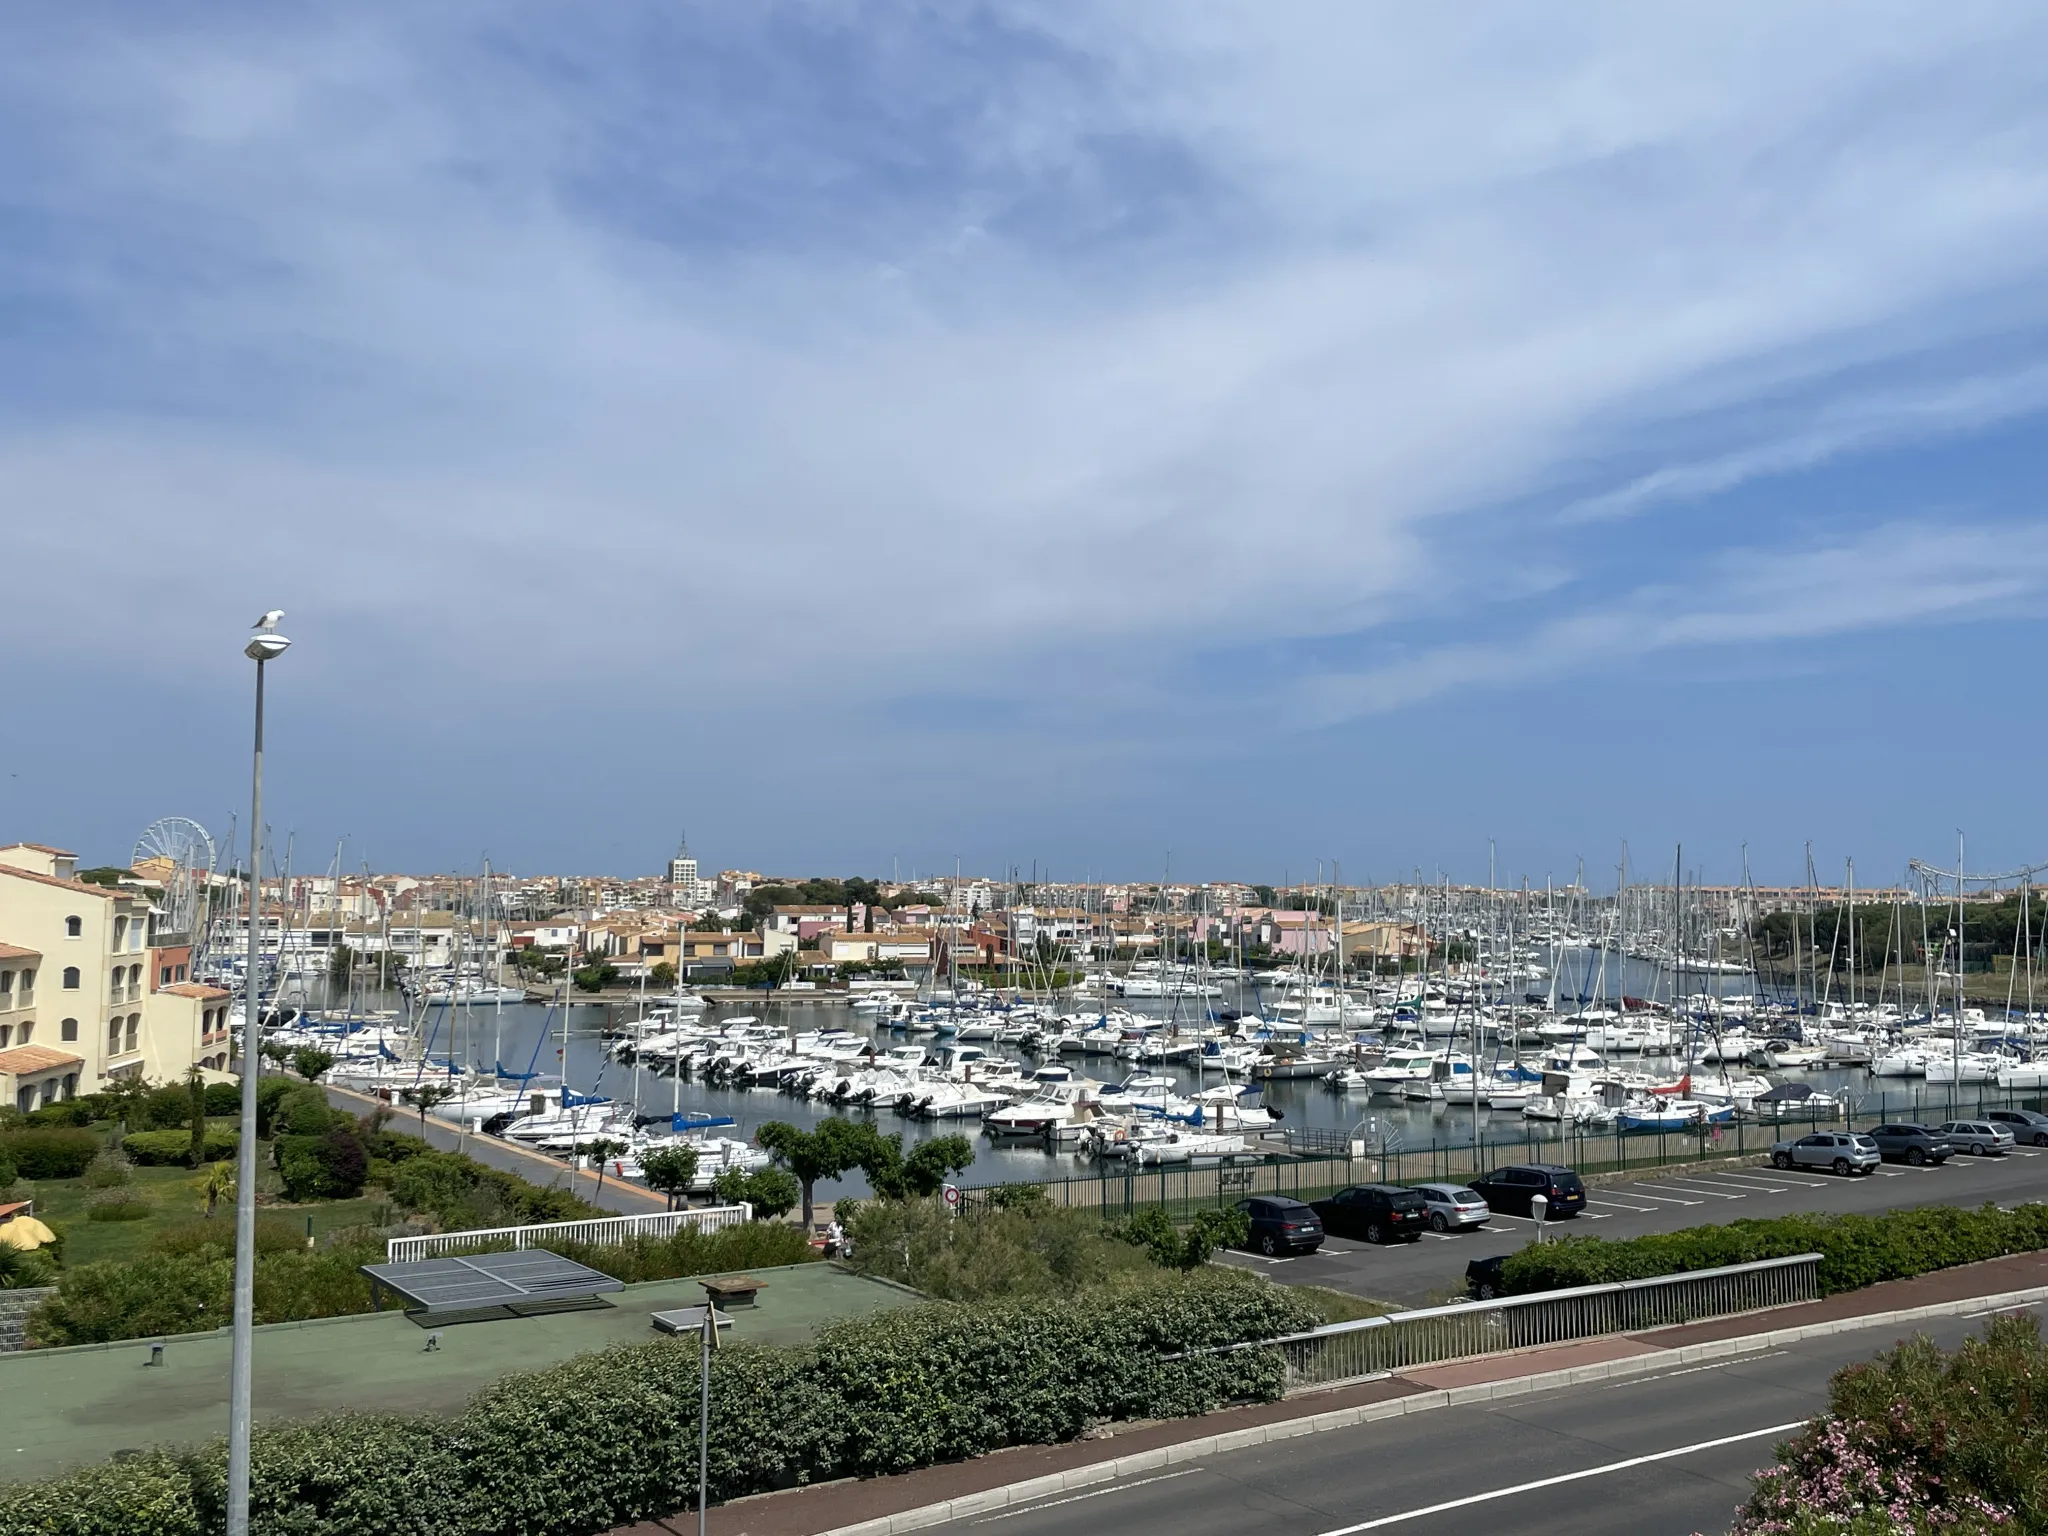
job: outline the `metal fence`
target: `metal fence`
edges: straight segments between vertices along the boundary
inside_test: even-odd
[[[608,1246],[621,1245],[642,1237],[663,1238],[686,1229],[710,1232],[752,1220],[752,1206],[746,1203],[730,1205],[552,1223],[392,1238],[387,1240],[387,1263],[423,1259],[452,1252],[507,1248],[517,1250],[547,1246],[550,1241],[566,1241]]]
[[[1405,1312],[1340,1324],[1256,1344],[1225,1346],[1226,1350],[1278,1349],[1285,1359],[1289,1392],[1322,1387],[1421,1365],[1734,1315],[1816,1299],[1821,1254],[1806,1254],[1690,1273]]]
[[[1746,1121],[1668,1131],[1635,1132],[1519,1120],[1496,1126],[1480,1120],[1476,1140],[1438,1140],[1418,1148],[1353,1141],[1349,1132],[1318,1128],[1293,1129],[1262,1139],[1253,1151],[1215,1166],[1098,1164],[1092,1173],[1034,1183],[1055,1206],[1126,1214],[1153,1205],[1181,1217],[1259,1194],[1315,1199],[1357,1182],[1408,1183],[1463,1181],[1500,1165],[1531,1162],[1562,1163],[1587,1176],[1767,1153],[1775,1142],[1830,1125],[1873,1125],[1889,1120],[1937,1123],[2003,1107],[2040,1109],[2048,1098],[2041,1090],[1962,1089],[1933,1091],[1875,1091],[1850,1101],[1843,1112],[1769,1121]],[[973,1210],[989,1202],[1004,1184],[963,1188],[962,1209]]]

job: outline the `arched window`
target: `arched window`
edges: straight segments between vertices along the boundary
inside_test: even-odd
[[[60,1024],[60,1038],[67,1042],[77,1042],[79,1026],[77,1018],[64,1018]]]
[[[82,918],[75,915],[67,917],[65,921],[67,937],[74,938],[82,937]]]
[[[78,1074],[72,1073],[65,1076],[63,1080],[63,1098],[67,1101],[75,1099],[77,1090]],[[75,1021],[72,1022],[75,1029]]]
[[[119,1055],[121,1050],[120,1046],[122,1026],[122,1020],[117,1016],[109,1022],[108,1031],[108,1042],[107,1049],[110,1056]]]
[[[67,990],[77,990],[80,985],[80,970],[76,967],[65,967],[62,976],[62,987]]]
[[[114,920],[113,929],[113,950],[118,953],[124,948],[128,924],[128,918],[124,915],[117,915]]]

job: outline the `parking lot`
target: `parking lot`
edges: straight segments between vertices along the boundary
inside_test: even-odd
[[[1919,1167],[1888,1163],[1872,1173],[1845,1177],[1806,1168],[1782,1171],[1766,1166],[1649,1173],[1623,1183],[1589,1187],[1586,1212],[1574,1219],[1549,1224],[1549,1233],[1624,1238],[1706,1224],[1811,1211],[1870,1213],[1929,1204],[2010,1205],[2048,1196],[2048,1149],[2017,1148],[2001,1156],[1980,1159],[1960,1153],[1939,1166]],[[1315,1254],[1275,1259],[1237,1251],[1220,1256],[1223,1261],[1266,1272],[1282,1282],[1317,1285],[1408,1305],[1428,1304],[1462,1290],[1465,1265],[1471,1259],[1514,1251],[1535,1236],[1533,1221],[1496,1212],[1485,1227],[1461,1233],[1426,1233],[1415,1243],[1375,1247],[1354,1239],[1328,1239]]]

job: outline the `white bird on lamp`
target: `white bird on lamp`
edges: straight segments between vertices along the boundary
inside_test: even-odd
[[[273,609],[262,615],[255,623],[253,627],[262,632],[274,632],[278,624],[284,616],[284,609]]]

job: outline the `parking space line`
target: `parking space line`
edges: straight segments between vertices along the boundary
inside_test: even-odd
[[[1820,1187],[1828,1183],[1827,1179],[1793,1170],[1780,1170],[1773,1168],[1767,1171],[1731,1171],[1715,1176],[1728,1179],[1752,1179],[1779,1184],[1805,1185],[1811,1187]]]
[[[1660,1181],[1652,1187],[1663,1189],[1679,1189],[1694,1193],[1705,1194],[1713,1198],[1732,1200],[1745,1198],[1741,1195],[1706,1189],[1675,1181]]]
[[[1662,1207],[1651,1205],[1637,1205],[1616,1201],[1604,1199],[1596,1202],[1589,1202],[1589,1206],[1595,1204],[1638,1213],[1654,1213]]]
[[[1646,1193],[1631,1184],[1629,1192],[1639,1198],[1668,1203],[1673,1203],[1686,1206],[1694,1206],[1704,1204],[1703,1200],[1682,1198],[1674,1195],[1659,1195]]]
[[[1742,1194],[1752,1194],[1782,1192],[1795,1186],[1780,1184],[1767,1184],[1755,1181],[1734,1182],[1725,1176],[1718,1175],[1682,1181],[1685,1185],[1706,1188],[1715,1188],[1738,1191]]]

